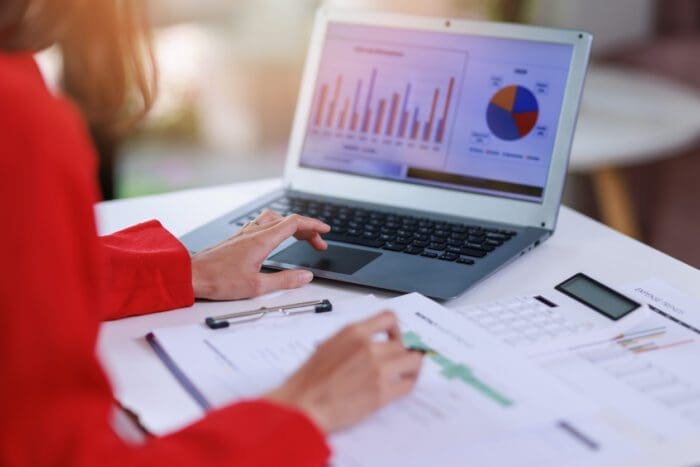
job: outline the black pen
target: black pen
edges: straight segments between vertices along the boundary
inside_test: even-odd
[[[320,313],[330,312],[333,308],[331,303],[328,299],[319,300],[290,304],[273,307],[262,307],[258,309],[236,312],[218,316],[208,317],[205,320],[205,324],[212,329],[220,329],[229,327],[230,324],[238,322],[246,322],[258,320],[268,313],[275,312],[280,312],[287,316],[292,316],[297,314],[309,312]]]

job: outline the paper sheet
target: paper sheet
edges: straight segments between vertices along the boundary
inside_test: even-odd
[[[638,284],[631,284],[624,288],[631,297],[652,308],[646,319],[616,339],[581,347],[564,355],[541,358],[539,362],[546,370],[606,407],[607,418],[630,438],[643,445],[663,443],[687,436],[700,436],[700,372],[698,368],[700,353],[700,304],[655,278]]]
[[[575,393],[521,355],[447,309],[416,293],[386,301],[368,297],[338,304],[334,313],[262,320],[257,325],[214,331],[194,326],[156,330],[157,339],[215,407],[240,398],[253,396],[275,387],[308,358],[317,344],[348,323],[365,317],[381,309],[392,308],[398,313],[405,341],[430,348],[416,390],[409,396],[387,407],[356,427],[331,438],[336,455],[332,464],[342,466],[431,465],[574,465],[612,458],[635,449],[600,420],[598,405]]]

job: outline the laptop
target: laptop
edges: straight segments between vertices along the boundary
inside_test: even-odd
[[[328,251],[318,252],[305,243],[289,239],[272,252],[263,265],[271,269],[303,268],[312,271],[317,277],[400,292],[418,292],[438,300],[450,300],[547,239],[555,229],[592,39],[587,32],[516,25],[321,8],[317,13],[292,130],[282,188],[202,226],[180,238],[192,254],[224,240],[266,208],[286,215],[295,213],[318,218],[331,225]]]

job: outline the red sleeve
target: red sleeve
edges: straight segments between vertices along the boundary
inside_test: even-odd
[[[95,355],[100,304],[108,301],[102,296],[104,247],[96,235],[93,212],[96,195],[92,149],[79,117],[67,104],[53,98],[41,87],[31,84],[31,62],[16,60],[0,53],[0,175],[0,211],[3,216],[0,243],[3,247],[0,292],[0,466],[7,467],[74,467],[321,466],[328,460],[329,452],[323,436],[306,416],[291,409],[260,401],[239,403],[210,414],[201,421],[170,436],[148,440],[145,444],[133,445],[122,440],[112,428],[113,402],[111,387]],[[140,226],[151,234],[137,236],[149,250],[170,249],[176,242],[156,226]],[[130,243],[116,237],[107,243],[124,248]],[[130,253],[115,261],[132,262]],[[167,266],[169,259],[158,259],[158,267]],[[162,280],[172,280],[166,271]]]
[[[106,314],[105,318],[110,319],[151,312],[191,306],[194,301],[191,274],[191,260],[189,254],[182,244],[156,221],[149,221],[100,238],[102,247],[106,281],[103,308]]]

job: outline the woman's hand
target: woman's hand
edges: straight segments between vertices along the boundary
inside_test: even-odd
[[[320,346],[311,358],[279,388],[264,396],[273,401],[299,408],[311,417],[325,432],[334,432],[353,425],[383,406],[411,391],[417,380],[422,361],[422,354],[407,350],[402,342],[396,316],[392,313],[385,311],[367,320],[348,326]],[[389,338],[384,341],[378,341],[373,338],[378,333],[385,333]]]
[[[314,278],[312,272],[301,270],[291,270],[266,274],[260,272],[262,263],[272,250],[291,236],[308,241],[316,250],[325,250],[328,246],[319,234],[330,232],[330,227],[320,221],[294,214],[284,218],[275,212],[266,210],[253,222],[248,224],[230,238],[211,248],[196,254],[192,257],[192,280],[195,297],[216,300],[232,300],[258,296],[274,290],[296,288],[308,283]]]

